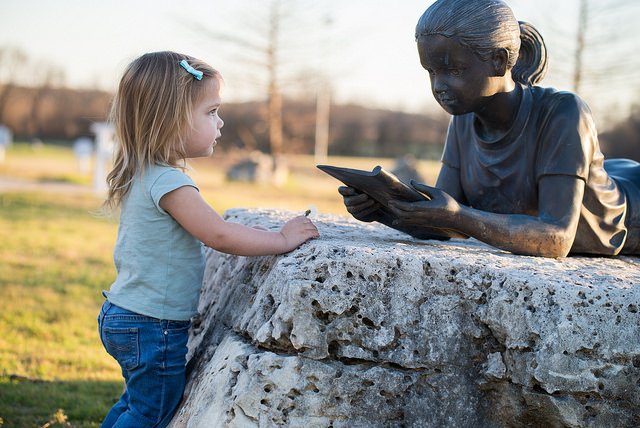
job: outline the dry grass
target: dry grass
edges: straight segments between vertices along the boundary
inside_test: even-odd
[[[291,155],[287,156],[290,173],[286,183],[280,187],[268,184],[255,184],[227,181],[225,175],[228,168],[244,157],[244,153],[216,153],[211,158],[191,160],[189,173],[200,188],[204,198],[220,213],[232,207],[255,207],[288,209],[294,211],[304,211],[305,207],[313,203],[319,211],[348,215],[336,190],[340,183],[316,168],[313,155]],[[10,150],[4,164],[0,166],[0,176],[30,180],[36,186],[41,183],[43,191],[54,190],[53,184],[57,184],[59,189],[64,191],[79,190],[91,191],[92,173],[79,173],[78,164],[70,149],[45,146],[34,150],[29,144],[21,144]],[[326,163],[345,167],[368,170],[379,164],[389,170],[394,168],[395,160],[387,158],[330,157]],[[427,184],[434,184],[440,163],[432,161],[418,161],[418,169]],[[76,188],[69,185],[77,184]]]

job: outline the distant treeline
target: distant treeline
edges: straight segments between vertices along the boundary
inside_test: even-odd
[[[104,121],[107,114],[109,104],[112,97],[109,93],[95,90],[74,90],[63,88],[39,87],[22,87],[9,84],[0,85],[0,123],[8,127],[12,132],[15,139],[74,139],[80,136],[89,136],[91,123]]]
[[[355,105],[332,105],[330,110],[329,129],[329,155],[395,157],[410,153],[419,158],[439,157],[446,137],[448,119],[445,115],[433,116],[366,108]],[[225,122],[223,130],[223,145],[230,141],[244,148],[268,151],[268,125],[266,120],[266,103],[252,102],[236,104],[223,104],[220,114]],[[283,130],[285,151],[292,153],[314,153],[316,118],[315,102],[285,100],[283,104]]]
[[[339,106],[335,105],[331,107],[329,131],[329,155],[377,156],[400,156],[411,152],[418,157],[438,157],[445,139],[448,119],[443,114],[436,118],[424,115],[371,109],[353,105]],[[0,122],[11,129],[16,140],[22,139],[63,140],[72,141],[81,136],[92,136],[90,129],[92,123],[105,121],[113,95],[109,93],[95,90],[74,90],[63,88],[35,88],[10,85],[0,85]],[[225,123],[220,149],[236,147],[269,152],[266,102],[224,103],[220,113]],[[315,142],[315,102],[285,100],[283,104],[283,131],[285,153],[313,153]]]
[[[632,159],[640,162],[640,105],[636,105],[632,107],[629,117],[621,120],[605,132],[600,133],[599,137],[603,151],[607,158],[611,158],[615,157]]]
[[[331,105],[329,131],[329,155],[397,157],[410,153],[421,159],[439,159],[446,136],[448,117],[443,113],[428,115],[367,108],[355,105]],[[0,85],[0,122],[11,129],[16,140],[23,139],[63,140],[72,141],[81,136],[91,136],[90,127],[92,123],[105,121],[112,97],[111,93],[95,90],[75,90],[63,88],[39,87],[35,88],[10,85]],[[225,123],[220,149],[236,147],[267,152],[269,148],[266,102],[224,103],[220,113]],[[290,153],[313,153],[315,141],[315,101],[289,100],[283,102],[283,121],[284,151]],[[631,115],[599,135],[603,151],[607,157],[626,157],[640,161],[640,106],[633,109]]]

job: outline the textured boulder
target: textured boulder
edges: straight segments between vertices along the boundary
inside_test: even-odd
[[[265,427],[280,426],[303,427],[442,427],[560,426],[610,427],[640,426],[640,259],[635,257],[577,257],[551,259],[511,255],[473,240],[419,241],[380,225],[361,223],[344,216],[322,215],[315,219],[322,236],[285,255],[253,258],[229,256],[210,250],[199,307],[201,315],[193,324],[189,344],[190,373],[183,402],[171,427]],[[278,229],[294,212],[235,209],[225,213],[230,221]]]

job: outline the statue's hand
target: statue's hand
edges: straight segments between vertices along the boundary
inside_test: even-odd
[[[390,202],[389,207],[397,219],[393,224],[400,224],[410,226],[437,228],[449,228],[455,226],[455,216],[460,210],[460,205],[455,199],[445,192],[437,188],[428,186],[412,181],[411,184],[413,188],[429,197],[429,200],[410,203],[409,202],[395,201]]]
[[[380,221],[384,215],[380,210],[382,206],[376,201],[368,196],[367,194],[358,192],[356,189],[348,186],[340,186],[338,189],[339,193],[343,196],[343,201],[348,212],[355,218],[363,222]]]

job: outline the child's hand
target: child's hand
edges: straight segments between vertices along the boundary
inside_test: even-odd
[[[298,216],[284,224],[280,232],[285,239],[286,245],[288,249],[287,251],[293,250],[303,243],[312,238],[316,238],[320,236],[316,227],[308,217],[304,216]]]

